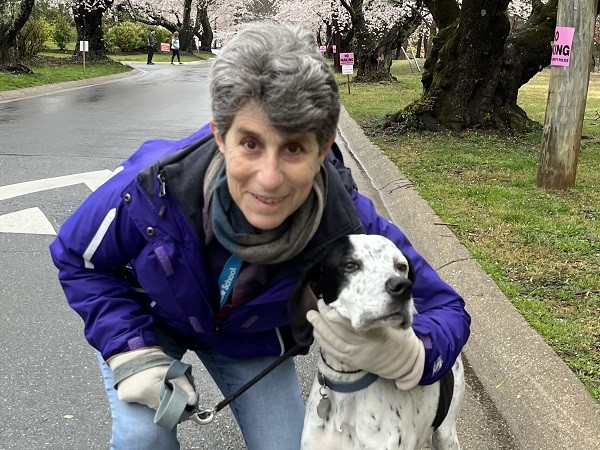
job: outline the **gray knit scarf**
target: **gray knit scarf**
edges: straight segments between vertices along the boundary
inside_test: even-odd
[[[319,225],[324,209],[326,201],[326,173],[323,167],[315,177],[312,190],[307,199],[299,209],[276,229],[258,232],[246,219],[233,200],[228,189],[223,155],[218,150],[210,164],[205,175],[203,190],[206,204],[210,201],[209,210],[209,220],[205,221],[205,228],[212,225],[212,231],[221,245],[231,253],[237,255],[244,261],[255,264],[274,264],[286,261],[294,257],[302,251],[314,235]]]

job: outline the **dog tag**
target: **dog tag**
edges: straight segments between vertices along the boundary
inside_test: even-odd
[[[331,400],[327,397],[322,397],[319,402],[317,406],[317,415],[322,419],[326,419],[329,415],[331,408]]]

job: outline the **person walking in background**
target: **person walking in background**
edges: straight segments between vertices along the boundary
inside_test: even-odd
[[[176,56],[179,63],[181,65],[182,63],[180,59],[179,46],[180,46],[179,41],[179,35],[178,31],[175,31],[172,37],[170,46],[172,54],[171,59],[171,64],[174,64],[174,60],[175,56]]]
[[[149,30],[147,37],[147,65],[151,65],[155,64],[152,62],[154,52],[155,40],[155,31],[153,30]]]

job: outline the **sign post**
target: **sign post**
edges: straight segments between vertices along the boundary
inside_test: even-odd
[[[353,74],[354,57],[354,53],[340,53],[339,58],[340,64],[342,68],[342,73],[347,75],[348,92],[350,95],[350,75]]]
[[[88,53],[89,49],[89,41],[80,41],[80,52],[82,52],[83,67],[83,71],[85,75],[85,56],[87,51]]]

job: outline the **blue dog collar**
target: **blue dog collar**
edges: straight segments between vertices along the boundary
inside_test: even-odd
[[[350,393],[357,392],[368,387],[378,379],[378,375],[367,372],[364,376],[357,380],[352,382],[344,382],[334,381],[327,378],[319,371],[317,373],[317,378],[320,385],[328,387],[331,390],[342,393]]]

